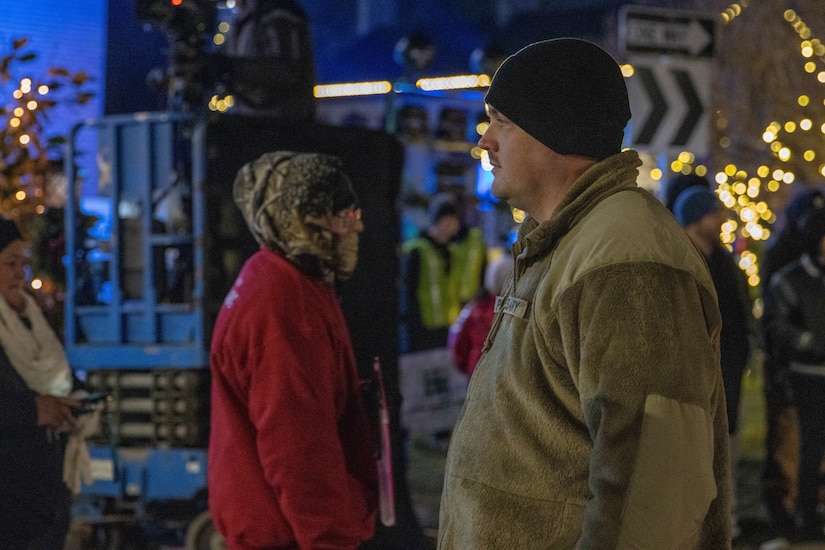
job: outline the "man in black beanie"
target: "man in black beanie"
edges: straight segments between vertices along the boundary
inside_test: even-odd
[[[610,55],[589,41],[564,38],[534,43],[507,58],[495,74],[486,98],[491,123],[479,142],[493,168],[492,194],[527,213],[513,247],[514,271],[498,300],[495,318],[449,448],[439,527],[439,549],[556,548],[645,548],[730,549],[730,482],[725,399],[719,363],[721,319],[714,286],[703,258],[667,209],[635,182],[641,162],[636,151],[622,149],[623,130],[631,115],[622,72]]]

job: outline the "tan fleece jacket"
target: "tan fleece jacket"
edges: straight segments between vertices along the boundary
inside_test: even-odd
[[[439,549],[623,549],[662,550],[730,548],[727,422],[719,359],[720,316],[714,289],[704,260],[664,206],[635,184],[640,162],[635,151],[626,151],[598,163],[582,175],[548,222],[525,221],[513,250],[516,269],[505,290],[449,449],[440,518]]]

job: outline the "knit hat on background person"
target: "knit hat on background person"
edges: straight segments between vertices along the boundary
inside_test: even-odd
[[[496,72],[485,98],[486,102],[540,142],[559,154],[584,156],[600,160],[620,152],[625,128],[631,116],[626,85],[619,66],[611,56],[598,46],[585,40],[570,38],[558,38],[530,44],[505,60]]]
[[[710,190],[711,184],[707,178],[691,172],[690,174],[679,174],[667,182],[665,189],[664,198],[665,206],[673,213],[675,202],[680,193],[689,188],[695,186],[700,186]]]
[[[428,216],[431,224],[434,224],[444,217],[449,216],[459,216],[459,211],[457,202],[454,196],[450,193],[446,192],[442,192],[435,195],[431,198],[428,207]]]
[[[22,236],[16,223],[13,221],[2,216],[0,216],[0,251],[4,250],[11,243],[16,240],[22,240]]]
[[[718,210],[722,210],[724,206],[714,192],[701,186],[692,186],[680,193],[674,204],[674,214],[680,225],[684,228],[697,222],[707,215]]]

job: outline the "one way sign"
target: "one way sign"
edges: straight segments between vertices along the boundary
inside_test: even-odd
[[[624,46],[627,54],[641,53],[646,54],[668,54],[695,57],[712,57],[714,48],[715,23],[712,17],[693,13],[626,6],[623,10],[620,41]]]

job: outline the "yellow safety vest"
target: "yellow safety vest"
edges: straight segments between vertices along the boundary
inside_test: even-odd
[[[481,230],[477,226],[469,229],[464,240],[450,245],[451,257],[451,269],[450,276],[458,298],[462,304],[469,302],[477,293],[481,284],[482,270],[486,253],[486,249]]]
[[[449,327],[458,316],[461,306],[456,295],[453,282],[441,256],[432,244],[426,238],[420,237],[411,240],[404,244],[403,249],[406,254],[416,249],[420,260],[420,270],[418,286],[416,292],[423,325],[429,329]]]

